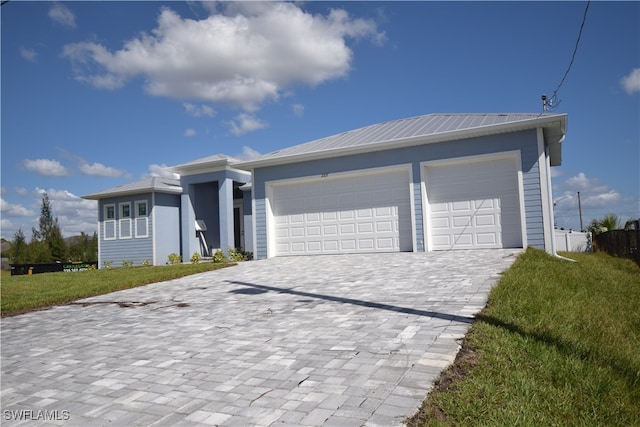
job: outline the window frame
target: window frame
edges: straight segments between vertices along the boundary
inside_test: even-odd
[[[133,238],[132,229],[131,206],[131,202],[119,202],[119,208],[118,213],[119,211],[119,239],[129,239]],[[129,215],[125,216],[124,207],[128,207],[128,214]],[[123,230],[128,230],[128,235],[123,235]]]
[[[104,216],[103,221],[103,238],[105,241],[110,240],[117,240],[116,223],[116,207],[115,203],[111,203],[103,205],[103,212]],[[112,235],[107,235],[107,226],[110,225],[113,227]],[[112,217],[109,216],[109,210],[111,209]]]
[[[147,238],[149,235],[148,227],[149,209],[149,204],[148,200],[136,200],[135,203],[135,212],[134,210],[135,218],[134,220],[135,224],[135,238]],[[140,208],[141,204],[145,206],[145,214],[140,216]],[[144,227],[140,227],[143,219]],[[142,228],[144,228],[144,233],[140,233]]]

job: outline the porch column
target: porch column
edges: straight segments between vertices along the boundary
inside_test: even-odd
[[[219,212],[220,234],[220,247],[226,254],[228,249],[229,248],[234,248],[234,218],[233,211],[234,207],[233,202],[233,180],[229,178],[218,180],[219,202]]]
[[[189,192],[189,187],[187,191],[181,195],[181,242],[182,246],[181,249],[182,253],[181,253],[183,262],[189,261],[191,256],[195,251],[200,252],[198,242],[196,238],[195,223],[195,213],[192,204]]]

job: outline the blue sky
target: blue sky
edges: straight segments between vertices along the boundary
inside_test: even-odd
[[[290,3],[138,2],[24,2],[12,0],[1,7],[1,135],[2,237],[11,239],[19,227],[29,239],[38,219],[42,192],[47,191],[65,236],[95,231],[97,218],[96,202],[83,200],[80,196],[149,176],[167,174],[165,167],[220,153],[244,158],[379,122],[432,113],[541,112],[540,95],[553,93],[569,65],[586,2],[314,2]],[[579,229],[576,191],[581,193],[584,223],[611,211],[625,219],[640,216],[640,2],[594,2],[590,5],[575,61],[557,96],[561,101],[554,111],[568,113],[568,132],[563,147],[563,166],[552,169],[557,225]]]

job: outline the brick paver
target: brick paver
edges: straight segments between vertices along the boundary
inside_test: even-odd
[[[82,303],[1,319],[2,425],[33,424],[33,419],[47,425],[185,425],[265,426],[286,425],[330,426],[397,425],[416,411],[435,378],[453,359],[475,313],[484,308],[490,288],[515,259],[519,250],[481,250],[469,251],[280,258],[243,263],[238,266],[83,300]]]

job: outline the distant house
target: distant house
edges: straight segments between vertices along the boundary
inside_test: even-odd
[[[133,222],[137,219],[136,196],[146,193],[150,214],[154,206],[172,210],[150,221],[172,238],[162,240],[162,250],[154,249],[154,263],[161,262],[169,247],[187,260],[194,251],[209,255],[216,248],[240,247],[253,252],[257,259],[280,256],[367,252],[426,251],[486,248],[535,247],[555,253],[550,168],[561,164],[561,145],[566,132],[567,114],[431,114],[372,125],[284,149],[244,162],[220,154],[173,167],[181,179],[165,187],[163,192],[140,183],[131,184],[138,192],[128,193]],[[117,188],[84,197],[99,200],[101,259],[128,259],[126,249],[136,238],[135,229],[129,237],[119,237],[120,200]],[[162,205],[158,205],[158,194],[165,194]],[[157,240],[158,234],[151,230],[151,241]]]

